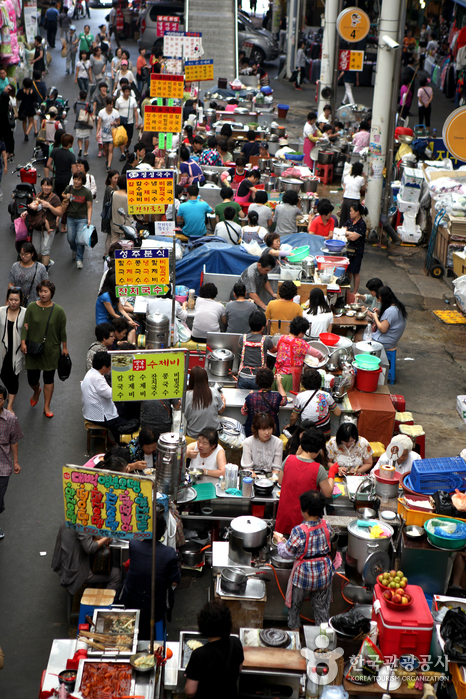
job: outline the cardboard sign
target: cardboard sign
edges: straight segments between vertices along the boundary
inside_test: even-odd
[[[187,82],[210,81],[214,80],[214,69],[213,60],[203,60],[199,61],[185,61],[185,77]]]
[[[362,71],[364,62],[364,51],[340,50],[339,53],[339,65],[338,63],[339,70],[346,71]]]
[[[241,48],[244,52],[246,57],[249,58],[251,57],[252,50],[254,46],[252,42],[244,41]]]
[[[126,539],[151,539],[154,524],[152,504],[153,500],[153,483],[152,479],[131,474],[117,473],[101,469],[68,465],[63,468],[63,491],[66,526],[80,532],[93,536]]]
[[[443,127],[442,136],[445,146],[451,155],[458,160],[462,161],[466,161],[466,140],[465,136],[466,130],[466,105],[453,111],[446,120]]]
[[[341,38],[347,42],[351,43],[355,43],[365,38],[369,32],[370,28],[370,18],[365,12],[357,7],[351,7],[346,9],[338,15],[336,25],[337,31]]]
[[[144,131],[180,133],[182,129],[182,107],[169,107],[150,105],[144,107]]]
[[[163,285],[169,283],[169,250],[160,248],[152,248],[150,249],[128,250],[118,250],[119,255],[115,255],[115,275],[117,287],[134,287],[141,286],[150,288],[153,285]],[[162,295],[159,293],[155,293],[147,292],[143,295]],[[122,296],[126,294],[121,293]]]
[[[157,16],[157,24],[156,37],[163,37],[166,32],[177,32],[179,29],[180,18],[176,16]]]
[[[153,170],[147,171],[129,170],[127,176],[128,214],[146,214],[156,213],[155,209],[161,205],[174,204],[174,174],[173,170]]]
[[[199,58],[202,54],[202,33],[186,32],[165,32],[163,39],[163,53],[164,57],[192,59]]]
[[[178,58],[169,58],[164,61],[165,65],[165,69],[167,74],[181,74],[183,69],[182,60]]]
[[[155,235],[169,236],[172,237],[175,233],[176,224],[175,221],[158,221],[154,223],[154,231]]]
[[[185,353],[181,351],[165,351],[153,350],[152,352],[136,351],[120,353],[116,352],[111,352],[112,366],[111,372],[112,380],[112,396],[114,401],[151,400],[181,398],[183,392],[185,372]]]
[[[168,98],[183,99],[184,85],[184,76],[180,75],[158,74],[152,73],[150,77],[150,98]]]

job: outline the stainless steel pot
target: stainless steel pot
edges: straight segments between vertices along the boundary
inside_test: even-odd
[[[311,204],[311,200],[306,196],[302,196],[300,197],[301,207],[303,214],[309,214],[310,212]]]
[[[231,530],[234,536],[241,539],[244,550],[251,551],[264,547],[267,541],[268,529],[267,523],[258,517],[250,516],[242,516],[234,518],[231,522]]]
[[[313,179],[307,178],[302,181],[301,190],[301,191],[305,193],[312,192],[317,192],[318,181],[317,179]]]
[[[254,480],[254,492],[256,496],[268,497],[272,495],[274,485],[273,481],[267,478],[262,478]]]
[[[233,160],[236,164],[236,162],[239,157],[243,157],[243,155],[241,149],[235,149],[232,154]]]
[[[209,365],[211,373],[217,376],[221,376],[223,377],[228,376],[233,367],[234,353],[227,349],[215,349],[209,356]]]
[[[269,192],[270,192],[274,191],[275,185],[274,180],[267,182],[264,183],[264,191]]]
[[[260,158],[259,161],[259,170],[264,173],[266,169],[271,167],[271,158]]]
[[[280,187],[281,191],[293,191],[299,193],[301,186],[301,180],[292,178],[286,178],[280,177]]]
[[[177,432],[171,432],[169,433],[162,433],[159,437],[157,444],[156,463],[157,491],[176,499],[180,488],[183,487],[186,474],[186,439]]]
[[[274,174],[278,177],[280,177],[286,170],[290,168],[290,164],[288,163],[283,163],[282,161],[278,160],[274,160],[272,163],[272,167]]]
[[[265,572],[260,571],[250,574],[246,574],[239,568],[224,568],[221,573],[221,587],[223,591],[233,594],[245,594],[248,578],[253,577],[261,576],[265,575]],[[264,578],[264,580],[270,580],[270,578]]]
[[[353,347],[353,352],[354,356],[361,354],[369,354],[381,358],[383,347],[384,346],[380,343],[373,340],[369,342],[363,341],[356,343]]]
[[[219,177],[219,173],[217,172],[218,171],[205,169],[203,172],[204,175],[206,180],[218,184]]]
[[[348,525],[348,554],[357,561],[357,571],[362,574],[367,557],[371,554],[377,551],[383,551],[388,552],[390,548],[392,539],[394,532],[393,528],[385,522],[381,520],[373,519],[375,520],[368,520],[381,527],[390,533],[390,537],[379,539],[369,539],[369,528],[359,528],[356,520],[352,522]]]
[[[277,142],[278,144],[278,133],[275,133],[275,131],[272,127],[271,131],[271,135],[269,137],[268,142],[271,143]]]
[[[318,163],[322,165],[328,165],[333,163],[333,159],[334,153],[331,151],[319,151],[318,156]]]
[[[280,148],[280,146],[278,142],[271,142],[269,139],[269,154],[272,156],[274,156]]]
[[[206,125],[210,127],[212,124],[216,119],[216,110],[214,109],[205,109],[204,112],[204,117]]]
[[[148,315],[146,319],[146,345],[147,349],[162,349],[168,347],[170,326],[170,320],[167,316],[156,311],[155,313]]]

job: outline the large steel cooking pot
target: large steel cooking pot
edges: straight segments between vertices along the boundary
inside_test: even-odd
[[[288,163],[283,163],[282,161],[278,160],[274,160],[272,164],[272,168],[274,173],[277,177],[280,177],[286,170],[290,168],[290,164]]]
[[[385,522],[381,520],[367,520],[371,522],[375,525],[379,525],[391,535],[387,537],[379,539],[370,539],[370,529],[365,527],[358,527],[357,519],[348,525],[348,554],[352,557],[357,560],[357,571],[362,574],[366,560],[369,555],[377,551],[383,551],[388,552],[390,548],[392,539],[394,532],[393,528]]]
[[[319,151],[318,156],[318,163],[322,165],[328,165],[333,163],[334,154],[333,151]]]
[[[209,366],[212,374],[223,377],[228,376],[233,367],[234,353],[227,349],[217,349],[212,351],[209,357]]]
[[[361,354],[369,354],[381,358],[383,347],[384,346],[380,343],[373,340],[369,342],[363,341],[356,343],[353,347],[353,352],[354,356]]]
[[[271,135],[276,135],[278,139],[279,132],[279,128],[281,128],[277,125],[278,126],[271,126],[269,127],[269,131]]]
[[[290,178],[286,178],[280,177],[280,187],[281,191],[293,191],[299,193],[302,183],[300,179]]]
[[[271,167],[271,158],[260,158],[259,161],[259,170],[264,173],[266,169]]]
[[[204,175],[206,180],[218,184],[219,177],[219,173],[215,170],[212,170],[204,169],[203,172]]]
[[[166,159],[167,163],[167,167],[171,168],[175,168],[177,164],[177,152],[175,151],[169,151],[167,154]]]
[[[267,541],[268,529],[267,523],[258,517],[250,516],[241,516],[233,519],[230,526],[233,534],[237,537],[242,540],[243,548],[247,551],[252,551],[264,547]]]
[[[264,191],[269,192],[270,192],[274,191],[275,187],[275,183],[272,179],[271,181],[267,182],[264,183]]]
[[[305,193],[312,192],[317,192],[318,180],[319,179],[313,179],[307,178],[302,181],[301,190],[301,191]]]

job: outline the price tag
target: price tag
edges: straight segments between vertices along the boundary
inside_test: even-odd
[[[159,133],[159,138],[158,145],[159,149],[165,149],[165,134],[161,133]],[[171,134],[170,135],[171,137]]]

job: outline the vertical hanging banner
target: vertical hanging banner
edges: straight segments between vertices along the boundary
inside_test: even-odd
[[[150,98],[166,98],[183,99],[184,85],[184,76],[180,75],[160,74],[152,73],[150,77]]]
[[[163,37],[166,32],[178,32],[179,26],[180,18],[176,16],[157,16],[157,24],[156,37]]]
[[[34,38],[38,32],[38,21],[37,23],[38,15],[37,4],[36,0],[25,0],[23,7],[24,25],[26,40],[28,43],[33,44]]]
[[[111,360],[112,396],[114,401],[153,400],[182,398],[185,374],[185,352],[178,350],[168,350],[136,351],[116,352],[111,352]]]
[[[128,214],[132,215],[155,213],[154,208],[158,206],[172,204],[174,203],[174,170],[150,170],[146,171],[130,170],[126,174],[127,180]]]
[[[202,33],[184,32],[165,32],[163,39],[163,54],[165,57],[176,58],[182,57],[186,59],[196,59],[201,57],[203,53],[202,44]]]
[[[153,517],[153,490],[154,484],[151,478],[119,473],[93,468],[84,468],[67,464],[62,470],[65,517],[66,526],[80,532],[94,536],[115,538],[128,540],[133,539],[151,539],[154,524]]]
[[[144,109],[144,131],[180,133],[182,129],[182,107],[168,107],[152,105],[147,105]]]
[[[214,80],[214,64],[213,60],[202,60],[198,61],[185,61],[185,77],[187,82],[210,81]]]

